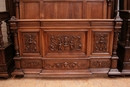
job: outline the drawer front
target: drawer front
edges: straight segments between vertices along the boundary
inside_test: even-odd
[[[127,69],[130,70],[130,62],[124,62],[123,65],[123,69]]]
[[[89,63],[88,60],[82,59],[84,60],[72,59],[62,59],[64,60],[60,59],[54,59],[56,60],[50,59],[51,60],[48,59],[44,61],[44,69],[49,69],[53,70],[51,69],[62,70],[68,70],[81,69],[85,69],[89,67]]]
[[[8,69],[4,66],[0,66],[0,71],[3,72],[7,70]]]
[[[30,59],[24,59],[22,60],[21,61],[21,67],[24,68],[42,68],[42,60]]]
[[[130,50],[128,49],[126,49],[125,52],[125,56],[124,61],[126,62],[130,62]]]
[[[110,59],[91,59],[90,62],[90,68],[110,68],[110,63],[111,65]]]

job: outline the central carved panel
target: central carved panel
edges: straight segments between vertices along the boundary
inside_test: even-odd
[[[51,35],[49,39],[50,39],[49,48],[50,51],[61,52],[68,52],[77,51],[81,51],[82,47],[81,40],[81,36],[71,35]]]

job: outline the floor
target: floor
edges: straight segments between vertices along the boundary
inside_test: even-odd
[[[130,87],[130,77],[116,77],[112,78],[108,77],[105,75],[105,76],[100,75],[98,76],[89,77],[81,78],[45,78],[37,77],[33,77],[25,76],[27,77],[18,78],[14,76],[15,77],[11,77],[7,79],[0,79],[0,87]]]

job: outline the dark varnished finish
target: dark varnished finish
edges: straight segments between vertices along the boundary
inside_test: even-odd
[[[13,9],[14,9],[13,6],[14,0],[5,0],[6,6],[6,11],[4,11],[0,12],[0,77],[9,78],[7,77],[11,76],[11,74],[13,70],[14,65],[14,61],[13,59],[15,51],[14,49],[14,45],[12,44],[13,38],[12,40],[12,35],[10,31],[10,28],[8,20],[11,19],[9,18],[15,14],[15,13]],[[7,31],[7,37],[8,41],[6,44],[3,40],[3,37],[1,29],[2,20],[3,21],[6,23]]]
[[[9,25],[8,20],[10,19],[9,12],[7,11],[3,11],[5,12],[0,12],[0,77],[8,78],[11,74],[11,73],[13,70],[14,64],[13,60],[14,54],[14,45],[9,41],[11,41],[10,36]],[[1,32],[1,27],[2,21],[5,21],[7,25],[7,34],[9,35],[8,38],[9,42],[8,43],[4,43],[3,39],[2,30]]]
[[[130,11],[128,10],[121,10],[120,13],[120,15],[123,20],[123,22],[120,35],[119,40],[118,46],[117,53],[119,57],[119,64],[118,65],[122,75],[129,75],[130,73],[130,65],[129,67],[130,63]]]

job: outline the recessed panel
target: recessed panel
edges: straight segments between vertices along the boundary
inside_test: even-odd
[[[72,31],[46,31],[45,34],[45,47],[46,49],[45,54],[47,54],[47,55],[52,57],[56,56],[60,57],[61,55],[63,58],[63,54],[65,56],[73,56],[77,55],[82,56],[86,54],[86,50],[85,52],[87,44],[86,42],[87,38],[87,32],[77,31],[79,32],[74,31],[76,32]]]
[[[29,1],[31,2],[23,2],[23,6],[22,11],[23,13],[22,18],[25,19],[39,19],[40,17],[40,9],[39,4],[40,6],[39,2],[33,2]]]
[[[53,1],[44,1],[43,7],[44,13],[44,18],[47,19],[81,19],[82,18],[83,8],[82,10],[83,6],[82,1],[57,1],[51,0]]]
[[[112,54],[111,51],[112,53],[113,40],[113,36],[112,31],[93,31],[92,34],[92,54],[95,55],[111,55]]]
[[[39,30],[34,31],[30,31],[30,32],[26,30],[21,30],[20,33],[20,38],[21,36],[20,43],[19,42],[21,50],[19,51],[21,51],[20,54],[20,55],[25,56],[32,56],[30,55],[35,56],[37,55],[38,56],[39,55],[40,57],[41,53],[40,50],[41,52],[40,43],[40,34]]]

